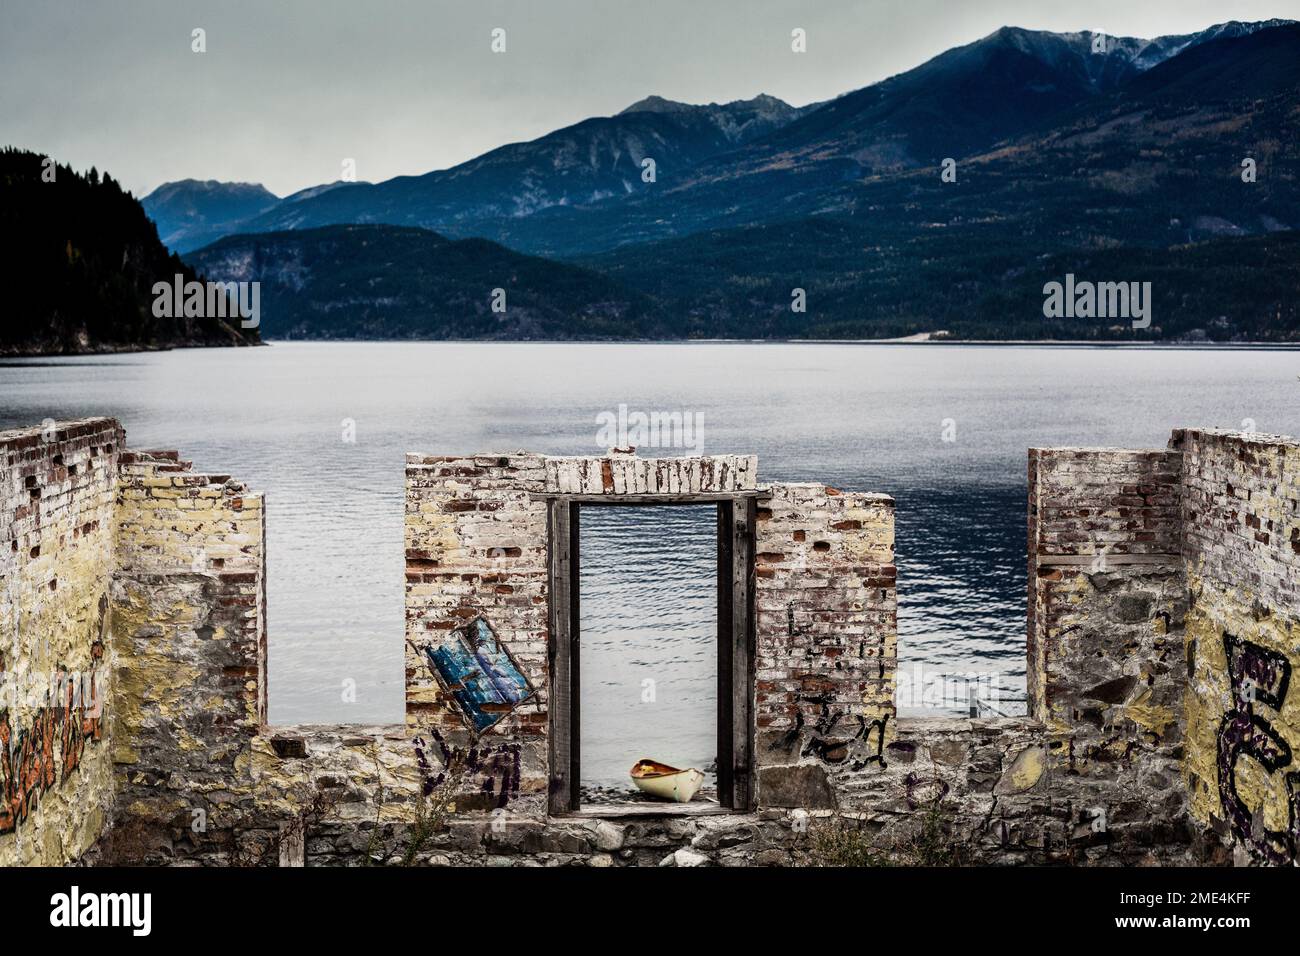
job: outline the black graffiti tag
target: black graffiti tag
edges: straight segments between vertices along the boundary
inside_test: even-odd
[[[1252,757],[1270,776],[1292,765],[1292,749],[1265,717],[1255,712],[1256,705],[1261,703],[1279,712],[1288,692],[1291,664],[1284,655],[1224,632],[1224,643],[1231,685],[1232,705],[1223,718],[1217,737],[1217,763],[1221,806],[1235,836],[1258,856],[1269,863],[1284,864],[1295,860],[1300,842],[1300,772],[1286,772],[1282,779],[1286,788],[1288,817],[1285,829],[1268,829],[1258,820],[1237,791],[1237,764],[1240,757]]]

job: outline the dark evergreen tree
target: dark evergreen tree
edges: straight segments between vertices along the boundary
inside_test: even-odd
[[[246,345],[258,342],[257,329],[241,329],[239,322],[212,318],[158,318],[153,315],[153,285],[181,273],[187,282],[200,277],[161,245],[155,228],[136,200],[111,177],[94,169],[81,176],[66,165],[53,166],[54,180],[49,182],[45,156],[9,147],[0,151],[0,279],[6,291],[8,306],[0,319],[0,354],[55,354],[187,346]]]

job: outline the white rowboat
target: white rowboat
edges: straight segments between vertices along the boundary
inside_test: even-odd
[[[703,771],[693,768],[683,770],[649,759],[640,759],[631,771],[631,777],[638,788],[646,793],[659,798],[684,803],[689,802],[698,791],[704,780]]]

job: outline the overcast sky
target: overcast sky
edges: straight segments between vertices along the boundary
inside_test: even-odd
[[[1141,37],[1189,32],[1230,19],[1300,18],[1300,0],[828,0],[798,3],[773,0],[409,0],[137,0],[0,0],[0,142],[46,153],[81,170],[95,164],[141,196],[165,181],[188,178],[260,182],[278,194],[339,178],[344,158],[355,159],[358,178],[373,181],[454,165],[503,143],[526,140],[587,117],[611,114],[650,93],[691,102],[727,101],[769,92],[799,106],[867,85],[1008,24],[1048,30],[1090,30]],[[792,54],[789,35],[796,26],[807,30],[807,54]],[[506,29],[507,53],[490,52],[491,30]],[[191,53],[191,30],[206,30],[207,52]]]

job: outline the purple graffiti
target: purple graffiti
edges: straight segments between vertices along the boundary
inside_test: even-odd
[[[451,746],[437,729],[431,729],[430,734],[438,750],[438,767],[430,759],[424,737],[416,737],[413,742],[426,798],[459,770],[467,782],[478,779],[478,788],[484,808],[504,808],[518,795],[521,775],[521,751],[518,743],[502,743],[486,747],[476,740],[466,748]]]

